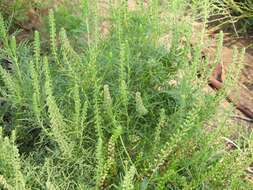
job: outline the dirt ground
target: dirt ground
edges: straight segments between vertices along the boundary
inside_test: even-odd
[[[239,74],[239,79],[232,76],[235,80],[233,84],[232,89],[227,95],[226,100],[222,104],[219,109],[220,112],[230,106],[234,106],[234,113],[231,117],[234,121],[243,125],[249,126],[251,129],[253,126],[253,45],[253,36],[247,35],[247,37],[242,36],[238,37],[234,37],[232,30],[230,33],[224,33],[223,46],[221,52],[221,60],[215,68],[209,82],[210,87],[208,90],[210,93],[211,86],[214,91],[221,89],[226,81],[229,75],[228,73],[234,69],[233,73],[234,72]],[[213,32],[212,28],[208,28],[206,36],[204,38],[204,43],[203,56],[209,59],[211,65],[216,55],[218,41],[219,31]],[[244,47],[246,50],[245,55],[243,58],[241,69],[235,64],[239,63],[233,63],[234,51],[235,46],[239,51],[238,57],[242,55],[241,52]],[[193,34],[198,34],[203,28],[203,24],[196,21],[193,25],[193,29],[192,44],[198,43],[198,38]]]
[[[230,67],[233,62],[233,57],[234,53],[233,49],[235,46],[240,50],[246,47],[246,51],[242,69],[240,73],[240,77],[238,81],[234,84],[234,88],[228,95],[227,102],[223,103],[225,108],[228,102],[237,108],[234,112],[234,116],[233,119],[238,122],[249,127],[253,127],[253,48],[248,48],[253,42],[253,37],[240,37],[238,38],[232,37],[227,34],[224,38],[224,45],[222,51],[222,80],[225,81],[226,79],[226,75],[227,71]],[[207,48],[207,54],[214,54],[216,49],[216,45],[212,45]]]

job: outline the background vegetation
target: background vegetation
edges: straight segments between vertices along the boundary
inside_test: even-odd
[[[251,34],[252,29],[253,25],[253,2],[250,0],[225,0],[219,1],[213,0],[213,5],[215,12],[214,16],[214,20],[219,21],[219,26],[223,26],[223,27],[232,29],[236,33],[241,35],[244,34],[244,35],[248,33]]]

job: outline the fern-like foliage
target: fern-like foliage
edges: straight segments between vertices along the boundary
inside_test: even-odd
[[[0,13],[0,35],[3,41],[3,45],[6,47],[8,47],[9,43],[8,36],[5,25],[2,15]]]
[[[72,143],[70,142],[66,133],[66,128],[67,126],[59,109],[57,105],[54,97],[53,94],[52,84],[49,71],[48,62],[47,58],[45,56],[44,61],[45,83],[45,89],[47,97],[47,103],[50,120],[51,124],[52,134],[54,138],[54,139],[58,144],[63,154],[64,155],[68,157],[71,155],[72,149]]]
[[[1,149],[0,158],[0,174],[1,172],[0,188],[2,185],[2,188],[10,190],[12,189],[16,189],[25,190],[26,188],[25,180],[23,175],[21,171],[21,161],[17,146],[15,144],[15,132],[13,132],[11,138],[5,137],[4,137],[2,133],[2,128],[0,128],[0,151]]]
[[[109,13],[102,17],[99,1],[84,0],[82,8],[83,21],[81,30],[86,30],[78,39],[81,45],[77,48],[68,32],[63,27],[58,34],[56,29],[58,9],[49,13],[49,43],[36,30],[33,43],[18,44],[13,34],[9,35],[1,16],[0,19],[0,39],[2,48],[0,52],[0,170],[0,188],[7,189],[116,189],[131,190],[140,188],[147,189],[220,189],[238,189],[238,187],[249,187],[247,182],[240,180],[244,169],[249,163],[252,146],[239,139],[237,143],[241,145],[237,151],[224,151],[223,136],[228,136],[232,134],[225,126],[225,117],[222,125],[207,132],[204,123],[212,118],[225,91],[216,95],[204,93],[203,89],[206,85],[207,73],[213,72],[205,66],[210,64],[201,57],[201,44],[196,48],[190,45],[192,19],[185,16],[189,5],[184,1],[173,0],[168,2],[163,1],[161,6],[159,0],[151,0],[149,6],[137,3],[133,11],[128,9],[127,1],[113,1],[107,8]],[[168,32],[172,34],[168,50],[157,41]],[[221,33],[214,63],[218,64],[222,58],[221,54],[223,33]],[[108,24],[109,33],[105,36],[99,33],[104,22]],[[242,56],[238,55],[239,51],[235,51],[234,63],[242,63]],[[1,61],[8,61],[11,69],[6,69]],[[203,78],[197,78],[197,73],[205,71]],[[40,45],[44,43],[50,47],[48,51]],[[173,79],[176,85],[169,83]],[[18,133],[14,139],[14,131]]]
[[[41,113],[42,109],[40,97],[41,91],[40,92],[39,76],[35,66],[33,62],[31,61],[29,66],[30,70],[31,77],[33,82],[32,83],[33,88],[32,103],[32,108],[34,112],[36,118],[39,124],[40,123],[41,125]]]
[[[123,180],[122,185],[122,189],[125,190],[133,190],[134,188],[134,178],[136,171],[135,167],[133,166],[132,165],[126,173]]]
[[[151,168],[151,176],[152,176],[162,168],[160,167],[163,167],[167,160],[170,155],[171,154],[172,154],[176,147],[180,145],[184,140],[185,136],[186,136],[188,131],[192,129],[195,125],[195,124],[198,120],[198,110],[201,107],[197,106],[187,115],[187,116],[184,122],[183,123],[176,131],[172,136],[171,138],[164,146],[160,151],[160,152],[156,157],[154,165]]]
[[[40,67],[39,68],[40,64],[39,66],[41,59],[40,55],[41,57],[41,48],[40,39],[40,35],[38,31],[35,31],[34,34],[34,45],[33,43],[34,49],[34,59],[36,67],[38,70]]]
[[[57,35],[56,37],[56,28],[54,14],[53,10],[50,10],[49,17],[50,33],[50,39],[51,51],[53,56],[56,63],[59,64],[58,55],[58,53],[56,39]]]
[[[160,114],[160,116],[158,124],[156,127],[155,135],[154,140],[155,145],[154,146],[154,152],[156,152],[158,147],[160,144],[160,140],[162,129],[165,127],[166,123],[166,118],[165,109],[161,109]]]
[[[7,71],[1,66],[0,65],[0,69],[1,77],[5,85],[5,89],[6,87],[9,92],[9,95],[12,96],[13,99],[17,101],[16,102],[17,104],[21,102],[21,96],[20,91],[18,87],[13,79]]]
[[[149,112],[148,111],[145,107],[142,100],[140,92],[136,92],[135,97],[136,105],[136,109],[137,113],[141,116],[145,115]]]

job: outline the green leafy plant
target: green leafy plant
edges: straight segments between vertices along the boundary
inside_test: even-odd
[[[1,98],[7,106],[1,116],[0,124],[2,132],[0,140],[1,145],[0,164],[4,163],[0,170],[0,184],[2,188],[11,189],[16,187],[20,189],[138,189],[216,189],[220,187],[224,189],[249,188],[249,182],[241,180],[242,173],[251,160],[247,152],[253,148],[251,143],[237,151],[226,151],[222,137],[230,134],[224,123],[220,122],[218,126],[208,133],[204,124],[214,117],[218,105],[226,89],[217,94],[208,94],[203,91],[210,71],[202,72],[198,79],[199,68],[208,67],[208,61],[201,58],[202,43],[197,47],[191,47],[190,40],[192,33],[191,18],[182,19],[188,7],[186,1],[176,0],[161,5],[155,0],[146,8],[141,3],[135,11],[130,11],[125,1],[120,2],[120,5],[111,3],[109,10],[110,33],[103,38],[99,31],[100,25],[104,18],[100,17],[96,1],[83,1],[85,33],[87,41],[75,51],[64,29],[57,30],[57,20],[52,10],[49,17],[50,45],[49,51],[42,51],[39,32],[34,32],[34,44],[16,44],[15,37],[9,35],[2,18],[0,20],[0,34],[3,47],[0,53],[1,60],[8,60],[12,69],[6,70],[1,64],[0,69]],[[158,43],[161,36],[168,33],[172,34],[169,49]],[[160,10],[174,13],[160,17]],[[217,49],[217,62],[221,49]],[[175,80],[176,84],[171,84],[170,80]],[[9,137],[11,133],[17,137]]]

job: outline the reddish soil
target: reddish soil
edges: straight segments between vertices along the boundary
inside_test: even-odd
[[[251,126],[253,126],[253,58],[252,49],[248,48],[246,52],[243,67],[240,76],[239,80],[234,84],[234,89],[227,96],[227,101],[233,104],[245,117],[240,116],[236,117],[248,121],[246,122],[252,123]],[[210,84],[213,88],[218,89],[222,88],[222,82],[226,79],[226,75],[228,68],[230,68],[233,61],[233,47],[236,46],[241,49],[250,45],[250,43],[253,43],[253,39],[238,38],[234,38],[227,36],[224,39],[224,46],[222,50],[222,60],[220,64],[216,68],[213,75],[210,79]],[[213,44],[206,49],[205,53],[211,57],[215,54],[216,46],[217,45]],[[221,74],[221,82],[217,77]]]

